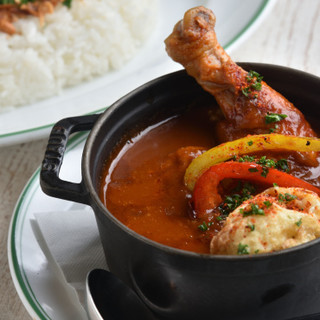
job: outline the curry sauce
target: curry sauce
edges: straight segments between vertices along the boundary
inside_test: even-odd
[[[185,114],[167,119],[145,129],[134,137],[126,142],[113,159],[109,161],[103,176],[100,193],[101,199],[112,214],[123,223],[141,235],[166,245],[181,249],[204,253],[209,253],[210,236],[199,229],[200,221],[190,218],[190,206],[189,201],[191,196],[183,182],[184,173],[191,160],[205,150],[216,144],[212,121],[210,115],[211,111],[207,108],[198,108]]]

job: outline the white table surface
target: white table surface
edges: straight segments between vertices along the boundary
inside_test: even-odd
[[[231,53],[233,60],[238,61],[246,61],[278,64],[306,71],[320,76],[320,0],[278,0],[270,14],[266,19],[247,41]],[[24,186],[32,174],[40,164],[43,156],[46,144],[46,139],[33,141],[17,145],[0,148],[0,270],[0,320],[17,320],[30,319],[14,288],[9,271],[7,259],[7,237],[10,220],[16,202]]]

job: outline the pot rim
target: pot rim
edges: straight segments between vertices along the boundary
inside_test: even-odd
[[[320,243],[320,237],[302,244],[285,249],[273,252],[257,254],[235,255],[218,255],[198,253],[168,246],[155,241],[143,236],[129,228],[117,219],[106,207],[99,198],[92,181],[90,174],[90,156],[95,139],[103,124],[110,115],[126,101],[131,99],[135,95],[142,92],[148,88],[155,86],[160,82],[164,81],[181,73],[187,74],[185,70],[179,70],[156,78],[138,87],[121,98],[114,103],[105,111],[101,115],[94,125],[88,136],[84,147],[81,167],[83,180],[84,183],[89,192],[92,206],[92,201],[104,215],[125,232],[148,245],[156,248],[167,253],[198,259],[225,261],[239,261],[258,260],[271,259],[280,256],[298,253],[298,252],[309,248]],[[277,72],[285,71],[297,76],[304,77],[313,78],[320,83],[320,78],[312,74],[300,70],[279,65],[262,63],[248,62],[242,62],[237,64],[246,68],[247,66],[272,68]]]

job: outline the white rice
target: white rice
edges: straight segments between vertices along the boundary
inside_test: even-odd
[[[62,5],[57,6],[54,13],[45,16],[45,24],[41,26],[37,17],[30,17],[16,21],[15,26],[19,33],[11,36],[0,31],[0,110],[27,104],[58,94],[62,88],[76,85],[93,77],[105,74],[110,70],[122,67],[126,62],[134,56],[152,31],[157,15],[157,5],[156,0],[73,0],[71,10]]]

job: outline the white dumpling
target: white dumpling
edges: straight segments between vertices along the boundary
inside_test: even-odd
[[[320,198],[316,193],[300,188],[287,188],[276,187],[268,189],[254,197],[246,201],[239,207],[229,214],[221,231],[214,236],[211,241],[210,250],[212,254],[225,254],[229,255],[267,253],[284,249],[298,245],[320,237]]]

